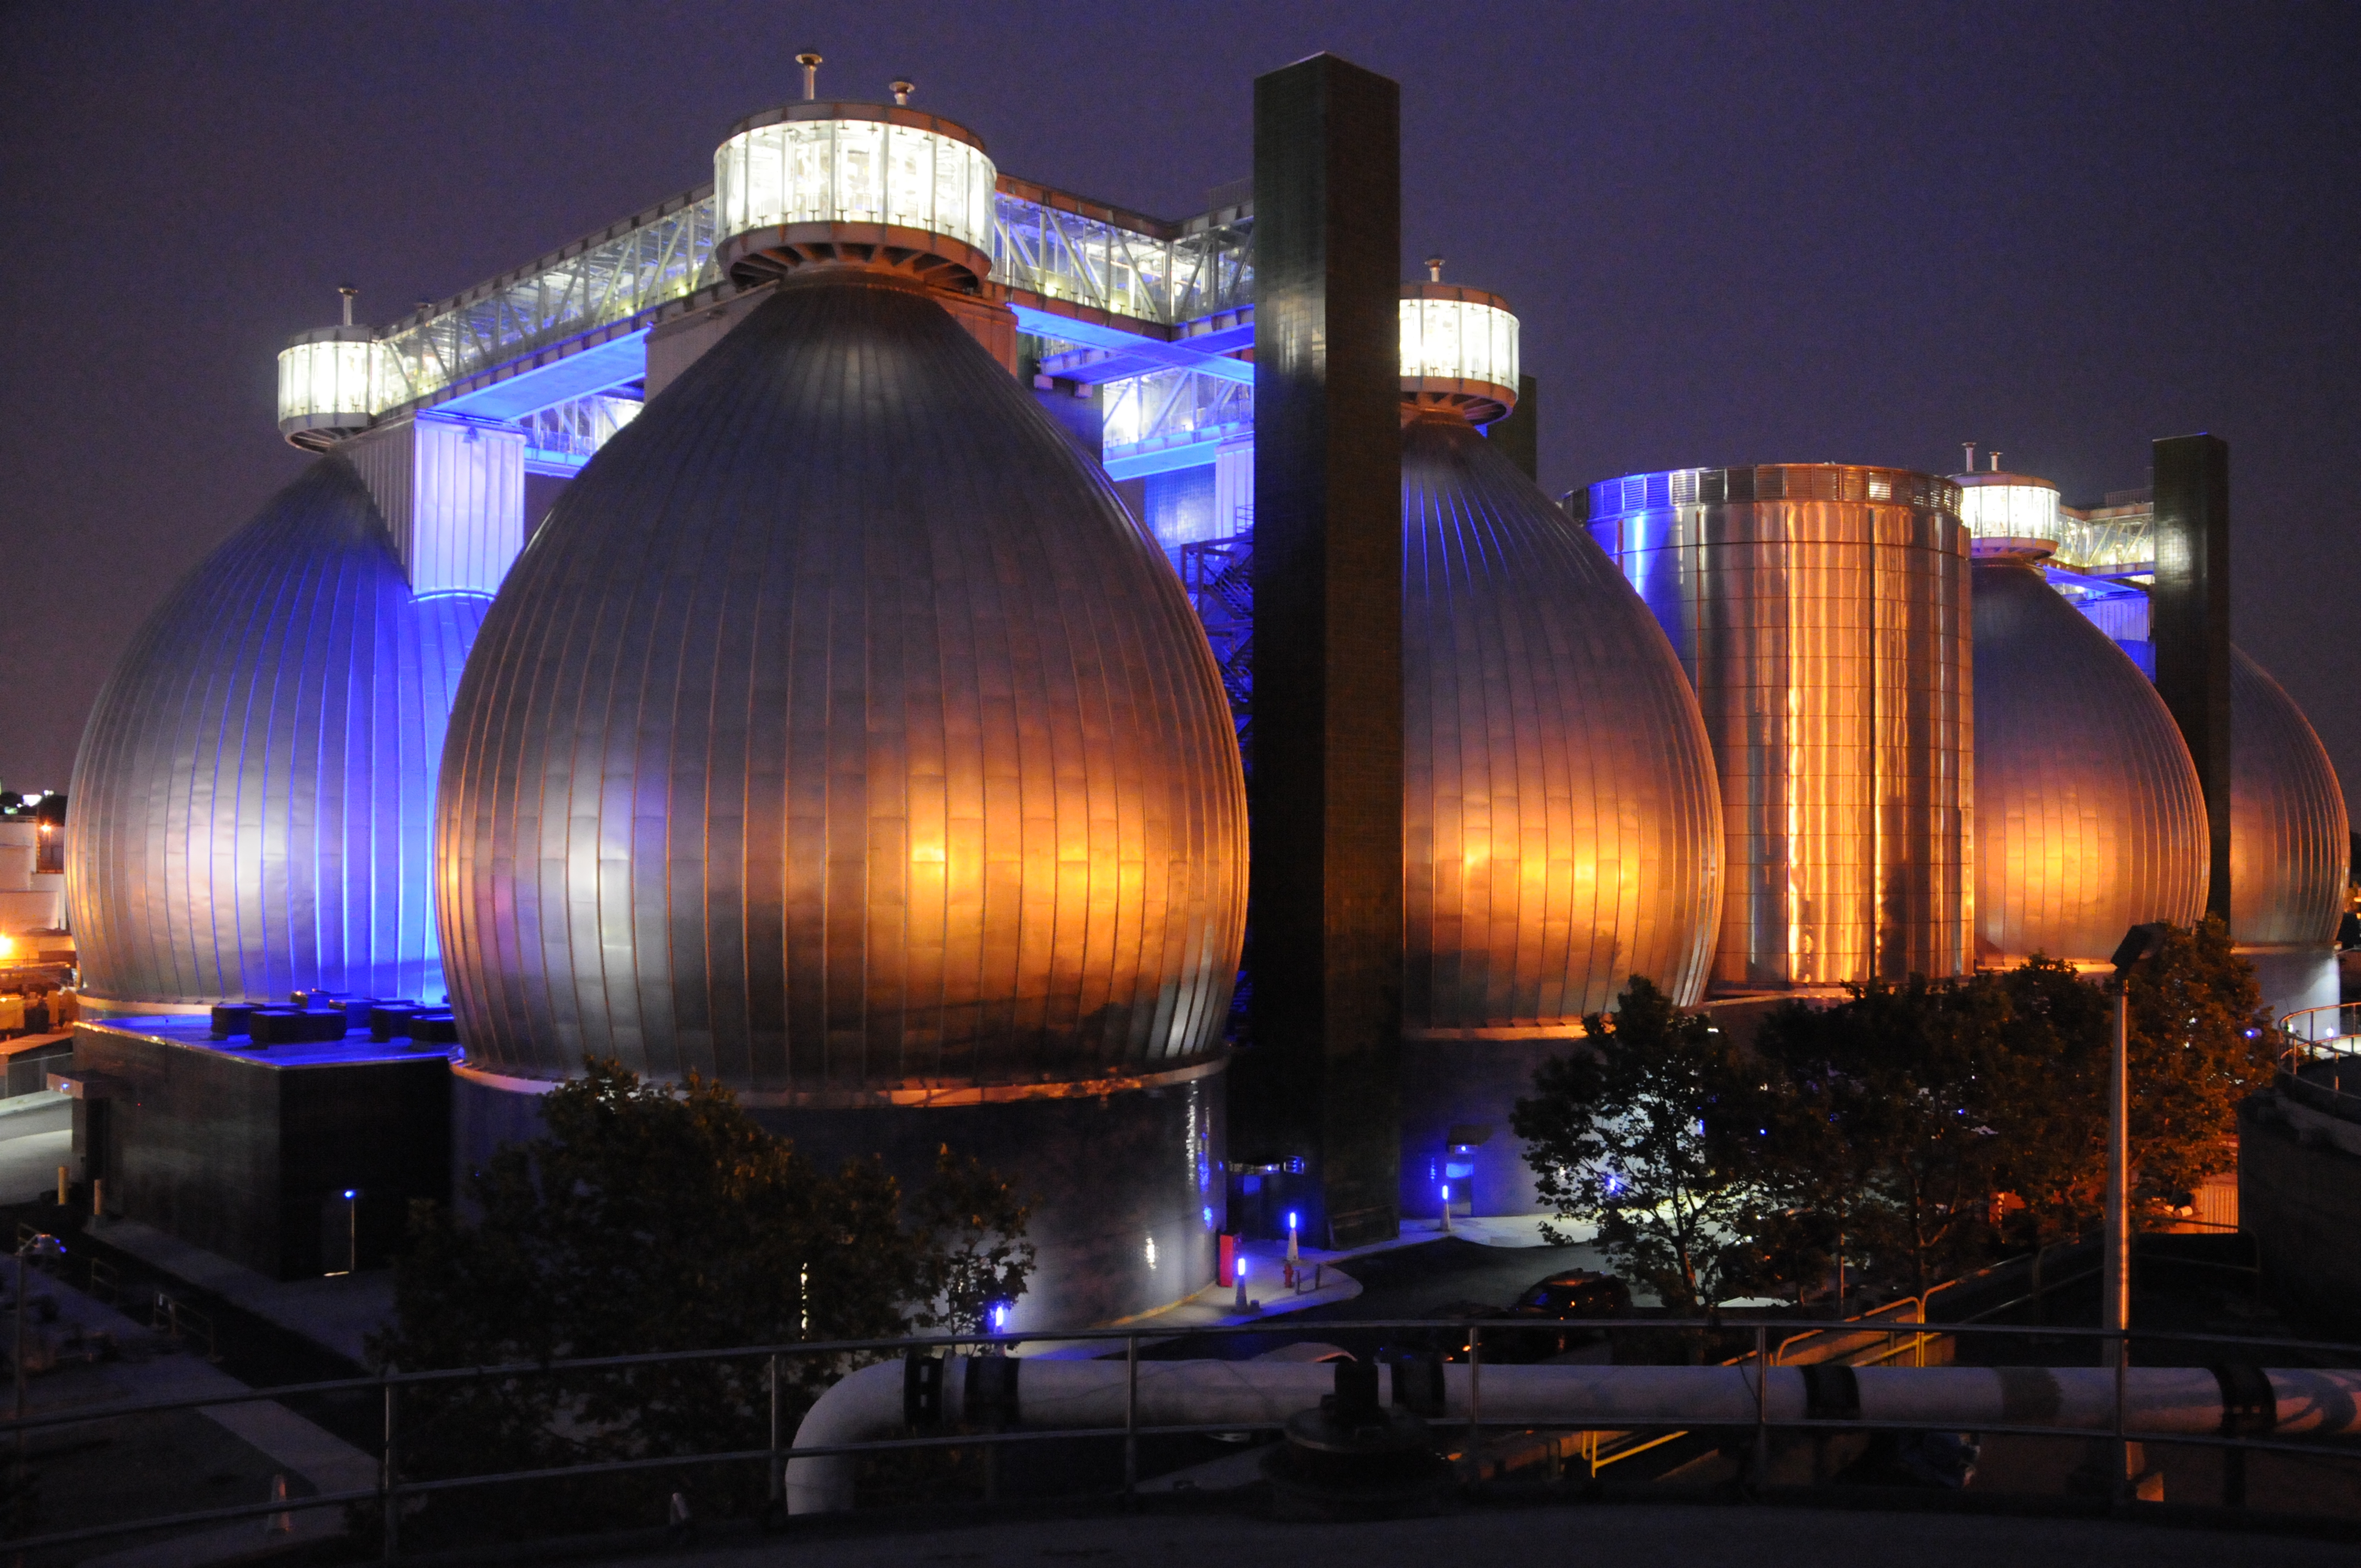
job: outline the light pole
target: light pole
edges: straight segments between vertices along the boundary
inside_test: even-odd
[[[2108,1170],[2103,1228],[2103,1313],[2102,1365],[2114,1369],[2115,1437],[2109,1478],[2111,1492],[2119,1490],[2129,1478],[2131,1447],[2123,1439],[2125,1371],[2128,1363],[2128,1323],[2131,1280],[2128,1138],[2128,983],[2132,969],[2161,952],[2169,926],[2153,923],[2133,926],[2113,956],[2114,1010],[2109,1082]]]

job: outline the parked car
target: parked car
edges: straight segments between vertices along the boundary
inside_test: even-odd
[[[1576,1269],[1554,1274],[1526,1288],[1507,1306],[1465,1300],[1442,1303],[1422,1315],[1481,1327],[1484,1359],[1490,1363],[1610,1362],[1610,1338],[1603,1329],[1560,1323],[1554,1320],[1610,1318],[1624,1315],[1631,1306],[1630,1289],[1619,1277],[1596,1271]],[[1443,1329],[1405,1336],[1414,1342],[1401,1348],[1440,1353],[1446,1361],[1466,1361],[1471,1338],[1466,1332]]]

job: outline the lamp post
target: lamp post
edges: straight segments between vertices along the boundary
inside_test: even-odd
[[[2131,969],[2161,952],[2169,926],[2151,923],[2132,927],[2113,956],[2114,1012],[2109,1081],[2108,1168],[2103,1248],[2103,1313],[2102,1365],[2113,1365],[2115,1389],[2115,1436],[2109,1478],[2111,1490],[2120,1490],[2129,1477],[2131,1447],[2123,1438],[2125,1370],[2128,1362],[2128,1325],[2131,1271],[2127,1114],[2128,986]]]

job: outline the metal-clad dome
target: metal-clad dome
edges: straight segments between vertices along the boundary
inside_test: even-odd
[[[693,1069],[790,1105],[857,1104],[1155,1072],[1208,1058],[1217,1047],[1237,964],[1246,893],[1244,784],[1216,668],[1176,579],[1107,485],[1017,384],[919,287],[884,275],[805,268],[647,407],[572,484],[512,569],[488,619],[458,696],[440,799],[437,851],[453,992],[472,1063],[502,1074],[565,1076],[592,1051],[661,1076]]]
[[[1980,961],[2012,962],[2035,953],[2090,964],[2108,959],[2131,925],[2147,921],[2192,922],[2204,911],[2208,874],[2207,820],[2197,773],[2169,710],[2129,656],[2048,586],[2038,568],[2024,559],[1979,559],[1973,566],[1976,916]]]
[[[1569,1025],[1609,1006],[1630,975],[1646,975],[1685,1003],[1700,995],[1712,958],[1721,900],[1722,822],[1711,750],[1694,696],[1665,635],[1602,549],[1577,531],[1515,465],[1462,419],[1423,416],[1407,422],[1403,434],[1406,942],[1405,1026],[1443,1029]]]
[[[2231,935],[2239,947],[2324,947],[2334,942],[2346,887],[2350,850],[2348,814],[2333,763],[2306,717],[2274,678],[2248,655],[2232,648],[2232,828]]]
[[[487,600],[471,596],[414,601],[381,517],[352,466],[334,455],[320,459],[192,571],[137,635],[93,706],[75,766],[67,888],[85,983],[97,997],[125,1001],[282,1000],[294,989],[317,987],[369,996],[439,997],[443,989],[431,899],[432,792],[452,689]]]

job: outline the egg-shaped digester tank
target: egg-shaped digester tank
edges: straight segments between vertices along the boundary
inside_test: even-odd
[[[1700,997],[1711,960],[1721,897],[1721,819],[1711,751],[1692,692],[1666,638],[1614,565],[1472,421],[1498,418],[1516,402],[1515,321],[1496,295],[1429,282],[1403,288],[1404,1062],[1403,1212],[1419,1216],[1452,1209],[1472,1214],[1532,1212],[1532,1175],[1507,1123],[1515,1098],[1531,1092],[1532,1069],[1579,1034],[1583,1014],[1610,1010],[1632,975],[1645,976],[1685,1004]]]
[[[985,1160],[1034,1200],[1042,1270],[1012,1322],[1084,1322],[1160,1306],[1211,1279],[1222,1029],[1238,963],[1246,897],[1245,801],[1236,746],[1212,656],[1172,572],[1098,472],[939,301],[941,269],[900,265],[927,235],[773,225],[720,254],[779,276],[774,296],[650,402],[566,490],[508,576],[462,685],[442,787],[438,850],[456,1005],[472,1073],[550,1080],[596,1053],[664,1079],[695,1070],[732,1086],[766,1123],[819,1156],[877,1153],[915,1180],[942,1143]],[[863,138],[899,129],[894,108],[811,103],[754,130]],[[771,156],[739,133],[717,161],[723,181]]]
[[[137,634],[96,700],[75,762],[67,886],[85,989],[93,1000],[192,1005],[225,1001],[283,1002],[292,990],[319,988],[363,996],[439,999],[444,990],[432,905],[433,792],[453,689],[487,601],[478,596],[414,599],[381,516],[351,464],[336,455],[320,458],[193,570]]]
[[[2247,958],[2275,1014],[2336,1003],[2339,1000],[2334,946],[2345,899],[2351,843],[2346,806],[2334,764],[2306,717],[2277,680],[2242,650],[2232,647],[2232,732],[2231,935],[2234,945]]]
[[[2010,965],[2036,953],[2086,965],[2104,964],[2132,925],[2150,921],[2191,922],[2203,914],[2208,876],[2206,815],[2196,771],[2169,709],[2127,654],[2048,585],[2033,553],[2007,552],[1979,557],[1973,567],[1976,776],[1976,911],[1979,960],[1985,965]]]

